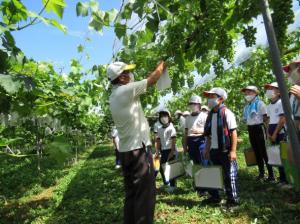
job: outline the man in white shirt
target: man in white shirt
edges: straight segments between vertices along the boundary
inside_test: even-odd
[[[135,65],[128,65],[122,62],[114,62],[108,66],[107,74],[113,86],[109,101],[112,117],[118,131],[120,140],[120,154],[124,179],[125,192],[124,215],[124,224],[134,224],[141,223],[149,224],[153,223],[154,210],[155,204],[155,180],[151,149],[150,148],[151,144],[149,126],[144,114],[139,97],[142,94],[146,93],[147,87],[152,86],[156,83],[166,68],[165,62],[161,62],[151,74],[145,79],[140,81],[134,82],[131,70],[135,68]]]
[[[258,94],[258,90],[256,86],[248,86],[240,90],[245,94],[246,104],[244,108],[244,121],[246,122],[248,130],[250,142],[255,154],[259,171],[259,175],[257,176],[257,180],[264,180],[265,171],[264,168],[264,164],[266,165],[268,172],[268,177],[265,181],[271,182],[275,181],[274,175],[272,167],[268,163],[268,159],[266,149],[266,143],[267,137],[265,128],[264,123],[267,119],[267,111],[266,106],[263,101],[260,100]]]

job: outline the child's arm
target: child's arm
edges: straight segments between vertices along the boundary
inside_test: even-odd
[[[168,156],[168,159],[167,160],[171,159],[174,155],[175,154],[176,146],[176,137],[172,137],[171,141],[172,139],[171,151]]]
[[[187,146],[187,142],[188,130],[189,129],[185,128],[184,138],[183,141],[184,139],[183,144],[184,152],[187,152],[188,151]]]
[[[284,116],[280,116],[279,121],[274,132],[273,133],[271,137],[271,141],[274,142],[275,142],[278,135],[280,131],[284,126],[286,122],[286,120]]]
[[[158,157],[159,155],[159,150],[161,147],[161,143],[160,138],[157,137],[156,140],[156,155],[154,156]]]
[[[237,131],[236,129],[232,131],[231,134],[231,148],[229,156],[229,159],[232,161],[236,160],[237,155],[236,157],[237,140]]]
[[[115,137],[113,137],[112,140],[114,148],[115,149],[119,149],[117,148],[117,144],[115,138]]]
[[[211,137],[209,136],[207,137],[206,138],[206,142],[204,154],[204,157],[207,161],[209,159],[209,155],[211,146]]]

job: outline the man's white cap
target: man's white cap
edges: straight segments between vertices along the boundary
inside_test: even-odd
[[[188,111],[184,111],[182,115],[185,116],[189,116],[190,114],[190,112]]]
[[[168,109],[165,108],[161,108],[158,112],[158,113],[162,113],[163,112],[168,113],[168,114],[171,118],[171,115]]]
[[[194,95],[193,97],[192,95],[189,101],[190,105],[192,103],[198,104],[201,104],[202,100],[200,96]]]
[[[216,94],[221,97],[224,99],[222,100],[226,100],[227,98],[227,94],[225,90],[221,88],[217,87],[215,87],[208,91],[204,91],[203,94],[203,95],[207,97],[208,96],[212,94]]]
[[[175,115],[182,114],[182,111],[178,110],[176,110],[175,113]]]
[[[135,64],[127,64],[123,62],[114,62],[110,64],[107,69],[107,75],[110,81],[111,81],[115,80],[118,76],[122,74],[123,71],[129,70],[133,70],[136,66]]]
[[[250,90],[256,92],[254,93],[258,93],[259,92],[257,87],[255,86],[248,86],[243,88],[242,87],[241,92],[245,92],[246,90]]]
[[[273,87],[278,88],[279,88],[278,85],[278,83],[276,82],[274,82],[270,84],[266,84],[265,87],[264,85],[265,89],[269,89]]]

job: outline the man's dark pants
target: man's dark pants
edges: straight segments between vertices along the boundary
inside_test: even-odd
[[[120,153],[123,173],[124,177],[125,194],[124,215],[124,224],[149,224],[153,223],[154,212],[155,206],[155,178],[151,150],[145,148],[138,149],[128,152],[124,152]]]

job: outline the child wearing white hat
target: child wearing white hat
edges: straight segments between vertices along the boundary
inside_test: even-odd
[[[267,110],[266,106],[263,101],[259,98],[258,94],[259,92],[257,86],[248,86],[240,90],[245,94],[246,104],[244,108],[243,119],[247,126],[248,130],[249,138],[250,142],[255,154],[259,170],[259,174],[256,179],[259,180],[264,180],[265,171],[264,168],[264,164],[266,165],[268,172],[268,177],[265,181],[271,182],[275,181],[274,175],[272,167],[268,163],[268,159],[266,149],[266,143],[267,137],[265,128],[264,123],[267,119]]]

